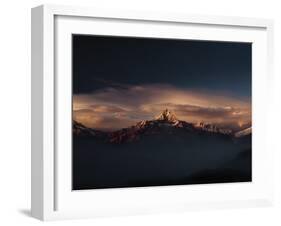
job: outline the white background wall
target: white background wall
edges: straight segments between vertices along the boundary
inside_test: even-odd
[[[275,20],[275,102],[275,108],[269,123],[269,138],[275,151],[275,195],[276,201],[274,207],[266,208],[219,210],[156,215],[124,217],[88,220],[51,222],[47,224],[60,225],[136,225],[229,225],[281,225],[281,148],[280,144],[281,136],[280,128],[281,104],[281,81],[280,77],[281,43],[281,7],[278,0],[257,1],[243,0],[192,0],[175,0],[169,1],[159,0],[82,0],[78,1],[70,0],[43,1],[27,0],[2,0],[0,11],[0,87],[0,142],[1,146],[0,153],[0,225],[37,225],[42,223],[29,216],[30,200],[30,8],[43,3],[50,3],[99,7],[106,7],[120,9],[127,9],[148,10],[170,12],[180,12],[196,14],[224,15],[271,18]]]

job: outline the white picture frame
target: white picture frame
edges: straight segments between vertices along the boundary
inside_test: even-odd
[[[273,201],[272,157],[273,153],[266,140],[266,116],[271,106],[267,100],[271,98],[273,58],[273,21],[265,19],[192,15],[164,13],[106,10],[66,6],[44,5],[32,9],[32,187],[31,213],[33,217],[44,220],[138,214],[170,211],[181,211],[197,209],[261,206],[271,205]],[[134,36],[172,37],[180,38],[237,41],[249,41],[254,43],[253,54],[253,132],[253,166],[254,178],[252,183],[240,183],[196,185],[167,186],[143,188],[129,188],[74,192],[71,191],[70,180],[71,167],[69,145],[60,143],[61,136],[69,136],[72,127],[64,117],[64,112],[60,111],[58,106],[64,105],[68,115],[72,113],[69,107],[69,100],[71,96],[70,60],[71,50],[68,37],[72,33],[129,35]],[[189,36],[181,35],[181,30],[189,28]],[[145,33],[148,26],[153,26],[154,33]],[[105,20],[107,25],[100,26]],[[67,85],[63,88],[62,83]],[[60,161],[65,158],[65,162]]]

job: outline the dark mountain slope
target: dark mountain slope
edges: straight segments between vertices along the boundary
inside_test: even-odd
[[[168,111],[164,111],[163,114],[154,120],[141,122],[132,127],[109,133],[97,131],[83,127],[78,127],[81,131],[77,134],[77,129],[74,129],[73,143],[73,189],[103,188],[124,187],[151,186],[182,184],[207,183],[251,181],[251,137],[236,137],[229,133],[224,133],[218,129],[211,131],[201,127],[194,126],[193,124],[178,120]]]

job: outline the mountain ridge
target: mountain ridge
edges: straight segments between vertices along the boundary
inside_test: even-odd
[[[243,137],[245,132],[240,131],[235,133],[229,129],[223,129],[211,124],[207,124],[202,122],[195,124],[184,121],[178,119],[172,111],[165,109],[160,115],[156,117],[152,120],[143,120],[139,122],[132,126],[115,131],[111,132],[105,132],[86,127],[81,123],[74,120],[73,125],[73,131],[74,135],[88,137],[94,137],[117,144],[131,142],[139,140],[143,136],[159,134],[172,134],[176,135],[178,133],[203,133],[211,135],[216,134],[224,136],[229,136],[238,138]],[[248,131],[247,135],[252,132],[246,129],[245,131]],[[237,134],[241,134],[238,137]]]
[[[129,187],[152,186],[207,183],[240,182],[251,181],[251,162],[251,155],[252,151],[251,140],[251,135],[237,137],[232,133],[226,133],[216,126],[204,123],[194,124],[179,120],[172,112],[165,111],[157,117],[151,120],[144,120],[137,123],[130,127],[111,132],[98,131],[84,126],[74,120],[73,127],[74,132],[72,141],[73,149],[73,177],[76,182],[74,189],[110,188],[121,187]]]

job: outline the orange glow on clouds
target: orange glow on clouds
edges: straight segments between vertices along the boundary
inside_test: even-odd
[[[150,120],[167,108],[173,111],[179,119],[194,123],[201,121],[208,123],[212,123],[224,126],[239,127],[251,124],[251,104],[250,100],[232,97],[229,95],[217,93],[209,93],[205,91],[201,91],[187,90],[168,85],[159,84],[155,85],[134,86],[123,88],[108,88],[97,91],[91,94],[81,94],[73,96],[73,111],[74,119],[89,127],[97,129],[114,130],[130,126],[141,120]]]

